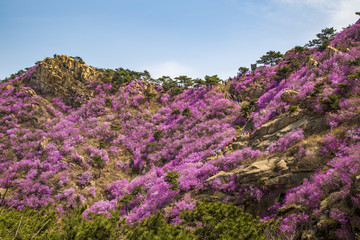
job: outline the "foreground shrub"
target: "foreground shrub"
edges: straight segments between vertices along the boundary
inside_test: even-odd
[[[27,209],[19,211],[15,210],[1,209],[0,222],[0,235],[1,239],[101,239],[257,239],[267,239],[263,233],[267,229],[274,224],[271,222],[262,222],[257,218],[245,213],[239,208],[232,204],[228,203],[206,201],[198,203],[196,207],[192,211],[188,210],[184,211],[169,223],[164,219],[164,215],[160,212],[132,225],[127,224],[125,219],[120,219],[120,213],[119,209],[113,210],[107,215],[88,212],[85,217],[86,204],[80,208],[73,209],[57,219],[56,212],[52,210],[48,207],[44,207],[41,211]]]

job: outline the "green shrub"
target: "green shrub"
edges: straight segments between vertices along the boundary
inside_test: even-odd
[[[99,141],[99,147],[100,149],[104,149],[106,146],[106,145],[105,141]]]
[[[111,100],[108,98],[106,98],[105,101],[105,107],[113,108],[113,106]]]
[[[357,78],[360,79],[360,70],[357,70],[355,73],[347,76],[348,79],[353,79]]]
[[[175,115],[180,114],[181,114],[181,111],[179,109],[175,109],[170,113],[173,114],[177,114]]]
[[[158,141],[166,134],[162,131],[164,130],[155,130],[153,133],[153,135],[156,141]]]
[[[295,51],[294,49],[295,53],[300,53],[300,54],[308,50],[309,49],[301,46],[295,46]]]
[[[289,111],[292,112],[294,112],[298,110],[298,106],[292,105],[289,106]]]
[[[338,83],[337,85],[341,88],[346,88],[349,86],[345,83]]]
[[[359,57],[354,60],[347,61],[346,64],[349,66],[354,66],[352,65],[356,66],[360,66],[360,57]]]
[[[155,98],[157,94],[155,93],[153,93],[149,90],[151,89],[145,89],[145,91],[144,91],[146,96],[150,99],[154,98],[154,96]]]
[[[105,166],[105,162],[102,158],[101,156],[97,155],[91,157],[92,160],[94,160],[90,162],[90,165],[93,167],[97,168],[99,171],[98,177],[102,176],[101,175],[101,168],[102,170]]]
[[[257,105],[257,99],[253,99],[248,103],[247,103],[242,106],[242,110],[247,114],[249,114],[256,109]]]
[[[113,130],[121,130],[122,128],[121,124],[117,122],[113,122],[112,124],[111,122],[110,128]]]
[[[325,105],[326,109],[326,110],[330,111],[334,111],[338,109],[339,109],[339,102],[340,100],[338,96],[336,95],[330,95],[324,100],[320,100],[321,103]]]
[[[184,92],[184,90],[180,88],[172,88],[170,92],[170,93],[171,96],[175,96],[180,94]]]
[[[189,108],[187,107],[183,110],[182,115],[184,116],[186,116],[190,117],[191,116],[191,112]]]
[[[20,85],[20,81],[14,81],[12,85],[15,87],[21,86]]]
[[[5,240],[9,239],[51,239],[53,238],[48,236],[55,236],[56,234],[50,230],[56,226],[56,215],[55,211],[51,210],[50,211],[50,206],[43,207],[41,210],[34,210],[29,208],[25,208],[24,210],[7,209],[4,207],[0,207],[0,238]]]
[[[289,66],[286,65],[278,69],[276,75],[275,80],[277,81],[281,81],[283,79],[289,78],[288,77],[292,74],[290,73],[294,70]]]
[[[259,240],[263,239],[267,239],[262,232],[269,224],[265,222],[260,222],[259,218],[255,218],[249,214],[245,213],[239,208],[230,203],[212,202],[205,201],[206,202],[199,202],[193,211],[185,211],[180,214],[180,218],[183,219],[182,225],[192,227],[194,227],[194,234],[199,239],[255,239]]]
[[[115,210],[110,210],[111,217],[102,214],[88,212],[89,219],[84,219],[82,215],[87,208],[87,205],[68,211],[58,219],[56,213],[48,207],[44,207],[40,210],[32,210],[27,208],[24,210],[19,210],[0,208],[0,238],[5,240],[16,239],[53,239],[51,240],[70,239],[78,240],[87,239],[162,239],[257,239],[261,240],[266,238],[262,232],[270,230],[276,232],[273,221],[267,222],[261,222],[249,214],[245,213],[239,208],[232,204],[219,202],[198,202],[196,206],[192,211],[184,210],[178,215],[181,221],[178,225],[171,224],[164,221],[164,215],[159,212],[133,225],[128,225],[125,219],[120,219],[120,211],[124,205],[129,203],[138,194],[142,194],[147,191],[140,185],[134,188],[131,193],[125,195],[118,203],[118,208]],[[177,173],[169,172],[171,181],[176,181]]]
[[[178,190],[178,187],[180,183],[177,180],[180,176],[178,172],[176,171],[167,171],[166,170],[167,174],[165,178],[165,182],[166,182],[172,185],[171,189],[174,190]]]

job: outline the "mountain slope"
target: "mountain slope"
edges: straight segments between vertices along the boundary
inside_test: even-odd
[[[27,207],[38,209],[50,203],[54,204],[59,214],[68,214],[72,208],[87,204],[89,208],[83,211],[84,219],[94,212],[102,214],[115,209],[131,224],[163,211],[167,222],[180,224],[179,215],[181,209],[194,209],[196,203],[208,199],[233,203],[245,211],[266,219],[280,219],[280,233],[287,237],[324,239],[335,238],[354,238],[359,231],[359,191],[360,89],[360,21],[335,36],[325,50],[296,47],[285,54],[284,60],[274,66],[266,66],[244,76],[238,76],[224,86],[205,86],[198,88],[164,90],[143,80],[133,80],[128,83],[111,80],[104,71],[88,66],[66,56],[47,58],[24,74],[0,84],[0,134],[1,204],[20,209]],[[222,154],[215,156],[215,150],[221,150]]]

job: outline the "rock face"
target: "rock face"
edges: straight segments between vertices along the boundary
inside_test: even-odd
[[[91,98],[93,94],[85,85],[86,81],[93,81],[98,79],[102,74],[94,68],[81,63],[68,56],[59,55],[54,58],[47,58],[41,62],[34,72],[32,76],[28,81],[30,85],[36,85],[43,93],[52,95],[50,97],[59,97],[63,99],[66,104],[74,105],[74,99],[76,98],[85,100]]]
[[[261,157],[246,166],[242,166],[231,171],[227,172],[222,171],[206,180],[209,182],[215,179],[217,179],[224,183],[229,181],[232,176],[236,176],[236,181],[241,183],[260,188],[264,187],[271,190],[272,194],[263,196],[259,202],[244,197],[241,199],[232,199],[245,211],[254,215],[258,215],[265,211],[276,202],[283,198],[286,191],[295,187],[302,183],[304,178],[309,178],[318,166],[311,159],[307,162],[303,164],[299,164],[295,158],[293,153],[298,151],[298,147],[293,146],[293,150],[288,149],[288,151],[275,153]],[[240,150],[249,146],[253,149],[258,149],[264,152],[269,144],[284,136],[287,133],[294,129],[302,128],[305,135],[310,136],[325,131],[327,128],[325,117],[321,115],[316,115],[306,110],[300,110],[293,113],[287,112],[267,122],[250,135],[239,135],[233,145],[233,150]],[[315,138],[307,141],[307,149],[311,149],[314,153],[319,151],[318,142],[320,140]],[[297,96],[297,92],[292,90],[288,90],[284,92],[284,99],[291,101],[292,96]],[[284,209],[287,215],[299,209]]]

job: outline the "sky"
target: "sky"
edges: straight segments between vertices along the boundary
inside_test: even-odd
[[[183,74],[193,78],[202,78],[206,75],[217,75],[223,79],[235,76],[239,67],[248,67],[269,50],[279,51],[283,53],[297,45],[302,46],[310,40],[316,38],[316,34],[326,27],[333,27],[339,31],[353,23],[360,17],[354,14],[360,10],[360,0],[190,0],[73,0],[53,1],[49,0],[0,0],[0,80],[23,68],[33,66],[38,61],[56,54],[72,56],[79,56],[89,65],[100,68],[126,68],[137,71],[148,70],[153,78],[164,76],[176,77]]]

